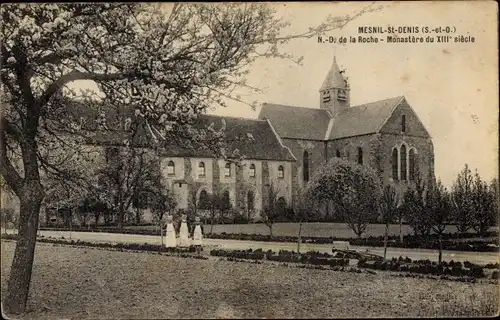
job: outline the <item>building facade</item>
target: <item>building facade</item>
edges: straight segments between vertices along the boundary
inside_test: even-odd
[[[264,102],[257,119],[251,119],[201,115],[198,120],[205,126],[223,126],[228,150],[237,150],[243,159],[237,162],[218,159],[205,150],[190,150],[167,144],[156,150],[160,158],[160,170],[164,184],[176,197],[178,209],[190,210],[209,194],[217,193],[226,197],[234,209],[250,217],[257,218],[267,200],[269,188],[275,188],[281,201],[293,206],[295,191],[306,185],[319,165],[335,157],[341,157],[375,169],[384,183],[393,183],[400,192],[416,181],[418,174],[427,184],[434,181],[434,155],[432,138],[405,97],[401,96],[351,107],[351,94],[349,85],[335,58],[319,91],[319,105],[315,108],[297,107]],[[123,140],[116,132],[97,134],[87,143],[92,146],[106,148],[110,145]],[[83,127],[96,121],[86,121],[97,116],[90,113],[89,108],[70,108],[70,110],[85,110],[86,114],[76,111],[70,116],[79,121]],[[111,121],[123,131],[128,129],[124,120],[128,115],[121,110],[122,114],[114,115]],[[140,138],[147,142],[148,136],[144,131]],[[152,216],[149,211],[145,215],[145,220],[150,220]]]

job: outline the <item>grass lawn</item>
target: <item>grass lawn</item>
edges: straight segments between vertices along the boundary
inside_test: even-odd
[[[237,263],[213,259],[207,260],[187,259],[142,253],[118,252],[37,244],[28,311],[22,318],[27,319],[140,318],[281,318],[285,317],[306,318],[336,318],[436,316],[469,316],[492,315],[498,304],[498,289],[496,285],[485,283],[468,284],[459,282],[392,277],[382,271],[376,274],[340,272],[291,268],[266,264]],[[1,290],[4,297],[15,243],[1,241]]]
[[[302,227],[302,236],[323,237],[355,238],[356,234],[344,223],[336,223],[314,222],[312,223],[304,223]],[[230,233],[258,234],[269,235],[269,228],[263,223],[255,224],[219,224],[213,226],[213,232],[219,234],[223,232]],[[299,227],[298,223],[285,222],[287,223],[275,223],[273,226],[273,236],[297,236]],[[386,225],[381,224],[370,224],[367,229],[365,236],[383,236]],[[389,235],[399,236],[399,224],[391,224],[389,227]],[[413,234],[413,231],[409,225],[402,225],[402,235]],[[154,229],[157,226],[128,226],[124,228]],[[456,226],[448,225],[445,230],[446,233],[456,233]],[[204,225],[204,233],[210,232],[210,225]],[[489,229],[494,230],[498,229],[496,226]]]

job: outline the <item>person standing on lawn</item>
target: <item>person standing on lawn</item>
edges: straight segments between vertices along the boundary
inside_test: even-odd
[[[166,220],[167,220],[166,235],[166,246],[167,248],[172,247],[177,247],[177,241],[175,229],[173,223],[173,218],[171,215],[167,215]]]
[[[202,241],[203,239],[203,235],[200,223],[200,219],[201,218],[197,217],[195,219],[195,226],[193,234],[193,244],[195,247],[198,254],[201,252]]]
[[[179,246],[184,247],[189,247],[190,243],[189,242],[189,233],[187,223],[187,218],[185,214],[182,215],[182,220],[180,230]]]

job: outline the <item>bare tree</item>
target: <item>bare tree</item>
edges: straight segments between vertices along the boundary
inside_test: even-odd
[[[385,225],[384,238],[384,259],[386,259],[388,234],[389,224],[393,223],[395,217],[397,213],[399,200],[395,188],[392,184],[387,184],[383,189],[382,195],[380,201],[380,210],[382,217],[382,221]]]
[[[262,212],[262,218],[265,225],[269,228],[270,236],[273,237],[273,225],[279,218],[284,216],[286,208],[286,204],[283,199],[283,198],[279,196],[279,191],[272,182],[267,188],[267,193],[266,202],[263,207]]]
[[[458,175],[452,186],[452,195],[454,215],[454,220],[458,233],[464,233],[472,226],[473,218],[473,179],[472,173],[467,164],[466,164],[463,170]]]
[[[488,186],[487,182],[483,181],[476,170],[474,176],[474,180],[472,190],[472,195],[473,217],[472,228],[476,231],[478,235],[484,235],[488,231],[489,227],[493,225],[495,220],[495,198],[494,191]]]
[[[300,253],[300,248],[302,232],[302,227],[304,222],[308,220],[317,215],[316,209],[313,203],[308,199],[307,194],[307,189],[301,189],[303,188],[297,190],[296,194],[293,208],[289,208],[288,212],[292,214],[291,215],[290,220],[294,222],[299,224],[298,234],[297,239],[297,252]]]
[[[416,235],[420,236],[424,241],[428,241],[432,228],[430,217],[430,213],[426,208],[426,195],[428,186],[425,185],[420,175],[418,175],[414,186],[409,187],[404,194],[402,208],[404,211],[404,216],[407,218],[408,222]]]
[[[438,235],[439,247],[439,257],[438,259],[440,265],[442,261],[442,236],[444,232],[446,227],[450,222],[452,213],[451,206],[451,198],[449,193],[439,180],[435,186],[430,186],[427,192],[426,199],[426,204],[425,208],[429,213],[430,220],[433,232]]]

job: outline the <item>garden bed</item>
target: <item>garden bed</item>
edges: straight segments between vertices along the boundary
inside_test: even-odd
[[[443,235],[442,249],[452,251],[485,252],[498,252],[499,248],[498,243],[497,232],[493,231],[489,231],[485,236],[489,238],[477,240],[477,235],[472,233],[455,234],[449,233]],[[295,243],[299,240],[297,236],[274,236],[257,234],[231,233],[223,232],[219,234],[205,234],[205,238],[213,239],[234,240],[250,241],[271,242],[286,242]],[[384,247],[384,240],[383,236],[374,237],[358,238],[320,237],[304,237],[300,238],[302,243],[323,244],[330,244],[334,241],[348,241],[350,245],[357,246]],[[426,241],[412,235],[407,235],[403,237],[403,242],[399,242],[399,237],[393,236],[388,237],[387,247],[414,249],[430,249],[439,250],[439,243],[435,235],[431,235],[430,239]],[[160,235],[160,230],[144,229],[137,228],[133,229],[121,229],[106,227],[100,227],[96,228],[74,228],[70,231],[77,232],[96,232],[126,234],[149,235]],[[69,228],[40,228],[40,230],[49,231],[69,231]],[[467,237],[473,238],[475,240],[468,240]]]
[[[465,261],[464,263],[452,261],[448,262],[444,261],[440,264],[429,260],[417,260],[413,261],[409,258],[398,257],[388,261],[373,260],[375,261],[359,260],[357,264],[358,268],[386,271],[402,272],[415,274],[457,277],[464,281],[473,281],[470,279],[476,279],[487,278],[484,269],[497,269],[492,272],[490,278],[497,279],[499,274],[498,264],[489,264],[488,268]],[[260,260],[266,260],[284,263],[294,263],[312,265],[323,265],[333,267],[343,267],[349,265],[350,259],[343,256],[333,255],[311,251],[306,253],[298,253],[291,251],[282,250],[276,253],[270,250],[264,252],[262,249],[234,250],[215,249],[210,251],[210,255],[235,259]]]
[[[63,237],[59,238],[45,237],[41,237],[37,238],[37,242],[42,243],[48,243],[66,245],[70,245],[90,247],[103,248],[119,249],[123,250],[146,251],[152,252],[173,253],[183,254],[188,253],[195,253],[196,250],[195,246],[190,246],[185,248],[181,247],[175,247],[175,248],[152,244],[144,243],[145,244],[131,243],[114,243],[92,242],[76,240],[70,240]],[[17,240],[18,235],[6,234],[2,234],[1,237],[2,239],[11,240]],[[200,247],[200,251],[204,251],[202,247]]]

